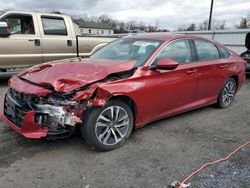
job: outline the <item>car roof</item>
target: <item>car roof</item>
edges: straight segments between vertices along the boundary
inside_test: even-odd
[[[139,34],[125,37],[128,38],[133,38],[144,39],[159,40],[167,42],[167,41],[171,41],[177,39],[200,39],[204,40],[209,41],[208,39],[198,36],[192,35],[179,34],[167,33],[148,33],[144,34]]]

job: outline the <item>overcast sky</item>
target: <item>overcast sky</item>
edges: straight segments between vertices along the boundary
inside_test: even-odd
[[[41,10],[39,11],[58,10],[70,14],[78,15],[85,14],[96,16],[103,14],[107,14],[111,17],[117,20],[126,22],[131,20],[142,21],[148,24],[154,24],[158,23],[161,28],[171,29],[171,30],[194,22],[197,23],[208,19],[211,0],[56,0],[14,0],[8,1],[4,0],[0,0],[0,6],[3,10],[7,8],[21,10]],[[217,20],[226,20],[226,27],[230,27],[238,22],[241,16],[245,16],[250,15],[250,0],[214,0],[214,11],[213,18]]]

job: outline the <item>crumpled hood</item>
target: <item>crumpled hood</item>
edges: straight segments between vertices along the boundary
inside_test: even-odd
[[[30,68],[24,72],[20,73],[18,76],[24,79],[39,85],[44,86],[53,86],[56,91],[63,92],[69,92],[78,88],[92,83],[103,79],[109,75],[113,73],[121,72],[125,71],[132,70],[135,64],[135,61],[124,61],[102,60],[95,60],[75,58],[71,59],[57,61],[43,64],[35,66]]]

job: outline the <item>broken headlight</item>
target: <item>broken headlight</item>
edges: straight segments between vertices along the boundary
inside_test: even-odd
[[[40,102],[44,103],[51,104],[59,106],[74,106],[80,104],[80,102],[78,101],[71,101],[67,98],[65,97],[50,95],[52,96],[45,97],[47,98],[42,97],[40,98]]]

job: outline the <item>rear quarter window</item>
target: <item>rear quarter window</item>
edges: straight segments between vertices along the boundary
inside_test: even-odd
[[[216,46],[213,44],[212,43],[200,40],[194,40],[197,51],[198,57],[198,61],[203,61],[219,59],[220,58],[220,54]]]
[[[229,58],[230,54],[226,49],[220,46],[217,46],[220,52],[220,58],[225,59]]]

